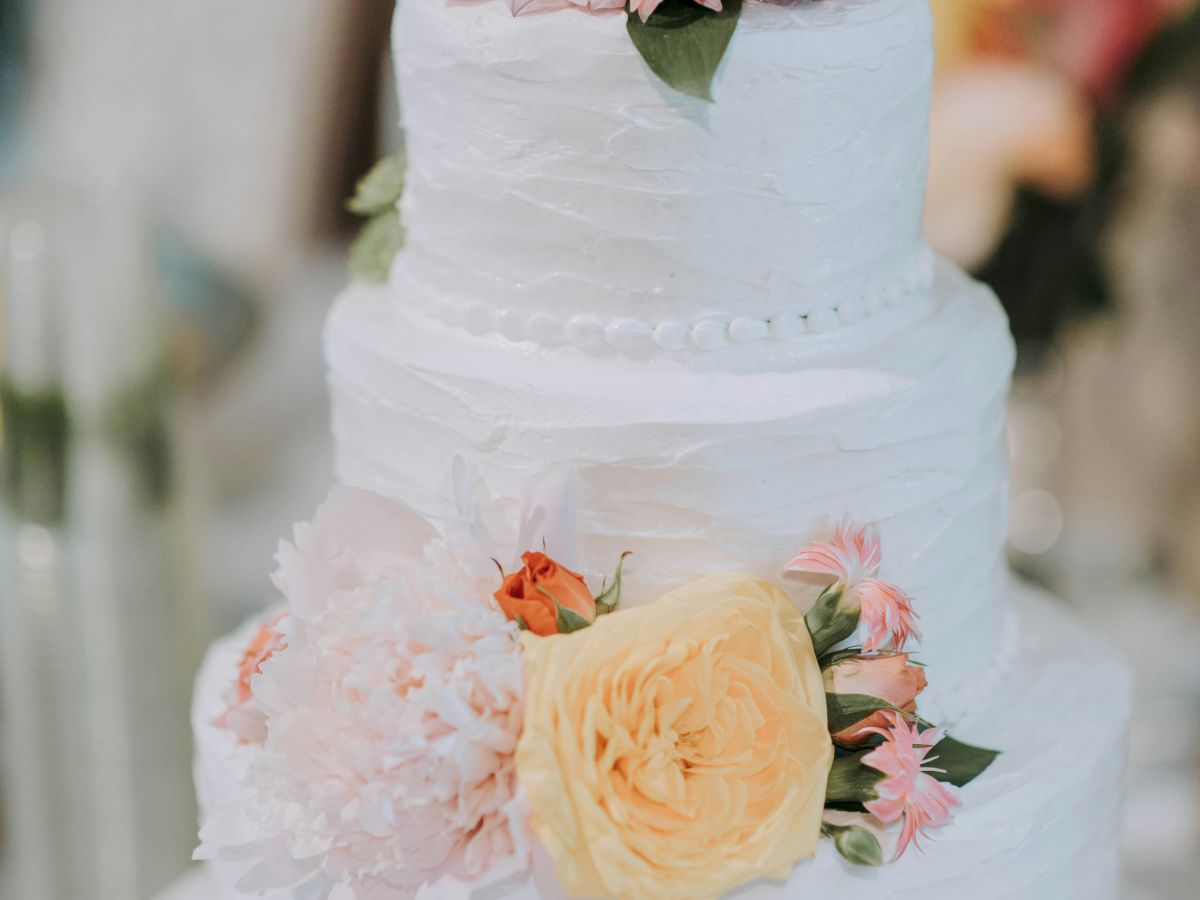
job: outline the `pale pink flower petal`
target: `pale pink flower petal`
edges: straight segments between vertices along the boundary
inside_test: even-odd
[[[868,729],[886,738],[885,742],[862,758],[864,764],[888,776],[876,787],[877,799],[865,804],[866,809],[884,823],[891,823],[903,818],[896,856],[900,857],[910,844],[915,844],[920,836],[951,821],[955,809],[962,805],[957,788],[938,780],[930,773],[939,771],[934,764],[937,757],[929,758],[931,752],[944,735],[942,729],[928,729],[923,732],[903,715],[894,711],[888,713],[888,727]]]
[[[406,505],[367,491],[339,486],[319,509],[313,523],[296,525],[293,543],[282,542],[277,556],[278,568],[272,579],[276,586],[288,599],[293,612],[304,619],[319,613],[326,599],[339,591],[372,584],[404,570],[422,558],[424,548],[437,539],[437,533],[429,523]]]
[[[662,0],[630,0],[629,7],[631,12],[636,12],[644,23],[661,4]]]
[[[262,744],[266,739],[266,716],[253,694],[253,681],[261,673],[263,665],[286,646],[286,638],[280,627],[285,614],[276,614],[265,619],[244,651],[238,667],[237,678],[225,695],[226,709],[215,724],[232,731],[241,744]]]

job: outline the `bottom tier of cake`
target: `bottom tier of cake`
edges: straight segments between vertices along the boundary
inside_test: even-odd
[[[991,702],[955,727],[956,737],[1004,750],[1000,759],[984,776],[963,791],[964,806],[952,825],[939,831],[922,852],[911,851],[893,865],[877,870],[848,867],[825,841],[815,859],[799,864],[787,883],[761,882],[736,893],[743,898],[814,897],[848,900],[913,897],[928,900],[1023,898],[1114,898],[1120,895],[1118,834],[1125,736],[1130,711],[1131,687],[1126,667],[1111,647],[1088,632],[1055,602],[1024,585],[1013,585],[1013,601],[1019,620],[1020,656],[1010,679]],[[197,740],[196,779],[203,816],[236,821],[240,790],[236,747],[231,733],[214,725],[250,634],[249,630],[221,641],[211,651],[197,684],[193,720]],[[441,885],[420,897],[527,900],[562,896],[545,865],[533,879],[474,892],[467,886]],[[248,866],[235,860],[209,862],[205,886],[193,888],[209,900],[235,900],[248,896],[235,888]],[[267,900],[300,900],[300,894],[275,892]],[[335,893],[330,900],[357,900],[349,892]],[[249,841],[254,831],[243,820]]]

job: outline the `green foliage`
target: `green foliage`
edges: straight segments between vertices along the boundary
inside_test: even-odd
[[[713,79],[737,26],[742,7],[742,0],[725,0],[723,11],[717,12],[700,6],[692,0],[665,0],[644,23],[636,12],[628,12],[627,30],[636,48],[652,71],[667,84],[683,93],[711,102]]]
[[[624,561],[632,554],[627,552],[621,556],[612,584],[602,591],[595,599],[597,610],[597,615],[606,615],[615,612],[619,607],[621,596],[621,587]]]
[[[392,156],[382,160],[359,182],[354,196],[347,204],[349,210],[368,219],[351,247],[349,261],[352,278],[371,283],[381,283],[385,281],[395,256],[404,245],[405,233],[398,206],[405,184],[406,162],[403,156]]]
[[[882,849],[875,835],[862,826],[852,825],[840,826],[825,821],[822,825],[822,833],[826,836],[832,838],[839,853],[852,864],[870,867],[878,867],[884,864]]]
[[[393,209],[369,220],[351,246],[349,266],[354,279],[370,283],[380,283],[385,282],[393,260],[404,244],[405,232],[398,210]]]
[[[347,205],[348,209],[355,214],[367,217],[372,217],[393,209],[401,198],[404,189],[407,167],[405,158],[400,155],[395,155],[383,159],[374,166],[369,173],[358,182],[355,193]]]
[[[1000,754],[999,752],[966,744],[947,736],[937,743],[930,755],[930,759],[936,756],[936,761],[931,764],[933,768],[944,770],[944,773],[933,773],[938,780],[962,787],[974,780],[990,767]]]

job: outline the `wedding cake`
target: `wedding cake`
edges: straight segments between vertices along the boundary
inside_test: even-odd
[[[1065,612],[1009,576],[1003,554],[1007,512],[1005,410],[1014,353],[1005,318],[993,294],[932,254],[921,233],[933,57],[926,0],[863,0],[695,5],[678,0],[605,10],[606,3],[403,0],[395,18],[394,44],[407,145],[407,184],[398,208],[408,235],[383,284],[354,284],[337,300],[325,335],[339,481],[350,490],[281,552],[280,588],[292,605],[216,645],[200,675],[194,712],[204,848],[215,897],[713,896],[734,887],[745,897],[1117,897],[1117,826],[1129,686],[1121,662]],[[887,788],[852,798],[822,784],[827,813],[771,809],[772,832],[737,797],[766,767],[712,789],[683,819],[751,818],[750,824],[714,843],[711,879],[701,858],[671,871],[675,819],[656,819],[634,851],[621,830],[659,791],[631,775],[615,795],[564,763],[566,750],[527,747],[541,722],[533,705],[555,703],[557,729],[605,687],[539,689],[539,675],[654,646],[660,616],[694,583],[744,595],[725,572],[810,610],[799,665],[832,692],[849,630],[823,643],[820,616],[859,591],[854,621],[868,631],[855,659],[892,660],[919,628],[919,720],[911,696],[870,707],[886,748],[906,726],[936,742],[928,722],[996,751],[935,811],[886,814]],[[361,759],[381,738],[345,735],[391,714],[379,706],[350,726],[343,705],[397,703],[365,690],[362,673],[296,699],[332,667],[359,658],[364,624],[346,625],[347,570],[380,572],[409,586],[368,617],[378,629],[408,617],[418,589],[379,560],[399,519],[389,501],[424,530],[490,535],[502,570],[521,551],[555,576],[548,637],[524,634],[524,731],[515,754],[516,785],[500,806],[410,866],[423,803],[411,779],[362,792],[406,766],[399,751],[366,778]],[[845,707],[818,694],[822,753],[786,752],[800,770],[840,771],[860,744],[824,730]],[[500,623],[539,634],[536,602],[493,571]],[[873,869],[847,834],[888,849],[888,821],[904,822],[896,861]],[[467,731],[443,728],[421,747],[442,763],[468,745]],[[662,795],[689,797],[695,762],[675,762]],[[508,863],[484,880],[478,834]],[[682,708],[720,690],[708,677],[689,681]],[[819,826],[830,839],[785,859],[787,840],[807,841]],[[296,716],[318,693],[329,728]],[[697,653],[705,661],[737,643],[724,633]],[[431,637],[386,640],[427,657]],[[944,780],[934,744],[919,777]],[[868,605],[881,597],[890,617],[873,632]],[[577,604],[564,593],[585,580],[601,588]],[[585,780],[600,799],[596,813],[575,792]],[[336,629],[322,610],[328,596],[340,611]],[[311,651],[303,661],[285,659],[302,642]],[[852,826],[864,809],[882,821]],[[384,812],[364,812],[390,790]],[[701,629],[684,612],[677,630]]]

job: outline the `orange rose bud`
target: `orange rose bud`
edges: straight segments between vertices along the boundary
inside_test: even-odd
[[[923,668],[909,663],[909,655],[905,653],[892,653],[873,656],[861,656],[849,658],[836,663],[824,672],[826,691],[830,694],[863,696],[875,698],[907,713],[915,713],[917,708],[916,699],[928,685]],[[863,730],[870,728],[886,728],[891,721],[886,710],[878,710],[834,733],[832,738],[839,746],[854,747],[868,744],[875,735]]]
[[[494,595],[499,605],[511,621],[522,622],[529,631],[541,637],[559,633],[559,606],[581,617],[589,623],[594,622],[597,614],[595,599],[581,575],[562,566],[542,552],[527,552],[523,556],[524,567],[519,571],[505,577],[502,586]]]

